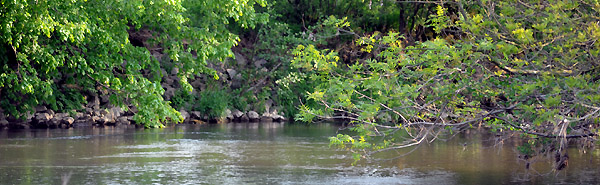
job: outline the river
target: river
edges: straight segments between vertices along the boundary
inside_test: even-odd
[[[339,128],[336,124],[323,123],[310,125],[274,123],[232,123],[227,124],[193,125],[177,125],[162,129],[144,129],[108,127],[102,128],[23,130],[0,130],[0,184],[119,184],[600,184],[600,150],[596,149],[583,152],[574,147],[570,149],[569,167],[557,173],[551,172],[551,165],[544,161],[535,163],[528,171],[519,160],[511,143],[500,145],[497,138],[485,132],[462,133],[447,141],[439,141],[422,145],[406,156],[395,159],[379,161],[362,161],[353,166],[350,152],[329,147],[328,137],[335,135]],[[382,158],[389,158],[408,152],[413,149],[383,154]]]

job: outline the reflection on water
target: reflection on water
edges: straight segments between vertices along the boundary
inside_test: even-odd
[[[103,128],[36,130],[0,130],[0,184],[60,184],[66,178],[70,184],[295,184],[512,184],[516,183],[555,184],[572,183],[595,184],[600,183],[600,150],[587,151],[586,155],[574,149],[570,152],[569,168],[558,173],[550,173],[548,163],[543,162],[537,163],[528,171],[519,163],[511,145],[495,146],[494,137],[485,133],[463,134],[449,141],[422,145],[409,155],[392,160],[364,162],[352,167],[350,153],[329,148],[328,137],[335,135],[339,128],[333,124],[314,124],[309,126],[277,123],[239,123],[235,124],[200,125],[180,125],[163,129],[144,129]],[[390,158],[406,153],[410,150],[380,154],[379,158]]]

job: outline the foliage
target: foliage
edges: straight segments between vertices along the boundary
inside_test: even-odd
[[[599,12],[600,3],[584,1],[555,2],[537,1],[505,1],[496,3],[491,1],[440,4],[429,22],[440,37],[410,46],[403,45],[402,36],[393,31],[385,35],[375,34],[357,39],[356,43],[362,47],[362,52],[373,53],[375,57],[361,60],[349,65],[341,65],[335,52],[317,49],[313,46],[299,46],[294,52],[295,57],[291,64],[311,73],[310,79],[322,82],[306,96],[322,104],[318,106],[304,106],[298,120],[309,121],[316,119],[344,118],[352,121],[357,136],[344,135],[331,138],[332,144],[351,148],[362,156],[356,158],[368,157],[375,153],[413,146],[426,141],[432,141],[446,131],[458,131],[483,122],[501,132],[514,130],[532,138],[553,138],[552,142],[544,142],[550,149],[537,151],[556,153],[561,158],[566,157],[565,148],[570,138],[596,138],[600,132],[597,121],[600,117],[600,110],[598,56],[600,45],[597,41],[600,37]],[[356,145],[356,140],[365,139],[365,144]],[[408,137],[393,136],[407,131]],[[462,7],[470,7],[468,15]],[[441,20],[455,20],[455,22],[445,22]],[[450,19],[443,16],[459,18]]]
[[[230,97],[225,90],[220,89],[220,90],[208,89],[199,93],[199,97],[200,96],[199,100],[195,104],[195,109],[201,112],[210,118],[219,118],[223,116],[225,112],[228,107],[230,101],[229,98]]]
[[[32,110],[36,105],[45,104],[62,109],[72,108],[73,101],[63,96],[64,89],[75,87],[82,93],[101,91],[107,91],[115,97],[112,103],[123,106],[128,103],[136,106],[138,111],[134,119],[148,127],[163,127],[162,122],[169,120],[177,122],[181,121],[180,114],[161,98],[163,91],[158,80],[149,81],[142,71],[146,69],[159,71],[161,65],[146,48],[132,45],[129,33],[143,29],[150,30],[153,36],[147,44],[160,46],[169,57],[180,68],[178,76],[184,89],[191,92],[191,87],[187,81],[189,75],[200,73],[217,73],[205,67],[208,60],[221,60],[232,55],[230,48],[237,43],[237,37],[229,32],[226,27],[232,20],[244,27],[254,27],[257,22],[266,22],[267,14],[256,13],[253,8],[255,5],[266,6],[265,0],[235,1],[76,1],[32,1],[24,0],[8,1],[2,0],[0,10],[0,99],[0,105],[10,116],[19,116]]]
[[[175,110],[179,110],[183,109],[187,110],[191,110],[192,106],[191,108],[192,104],[191,103],[196,101],[197,97],[195,96],[191,93],[182,89],[177,89],[179,90],[175,91],[175,95],[171,98],[171,105]]]

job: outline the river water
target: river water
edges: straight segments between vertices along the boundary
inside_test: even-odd
[[[600,149],[582,152],[575,148],[570,149],[569,167],[557,173],[551,171],[551,164],[543,161],[533,164],[529,170],[525,169],[524,162],[520,162],[511,144],[500,145],[497,138],[485,132],[461,134],[447,141],[440,141],[422,145],[406,156],[395,159],[379,161],[363,161],[353,166],[350,152],[329,148],[328,137],[335,135],[339,128],[336,124],[313,124],[309,126],[297,124],[269,123],[233,123],[210,125],[178,125],[163,129],[105,128],[22,130],[0,130],[0,184],[217,184],[600,184]],[[408,152],[413,149],[388,153],[379,157],[390,158]]]

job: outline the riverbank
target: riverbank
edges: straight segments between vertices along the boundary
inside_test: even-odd
[[[113,126],[118,127],[143,127],[143,125],[137,124],[134,120],[132,110],[124,111],[118,107],[102,108],[94,108],[94,105],[89,105],[82,111],[73,111],[70,113],[57,113],[43,106],[39,106],[35,108],[35,113],[29,113],[24,120],[8,117],[0,111],[0,129],[18,129],[41,128],[61,128],[66,129],[70,128],[83,127]],[[184,119],[183,123],[188,124],[222,123],[235,122],[286,122],[288,119],[278,114],[276,110],[272,112],[266,112],[261,115],[254,111],[243,112],[238,110],[232,110],[227,109],[224,116],[220,118],[210,118],[198,111],[193,111],[179,110]]]

